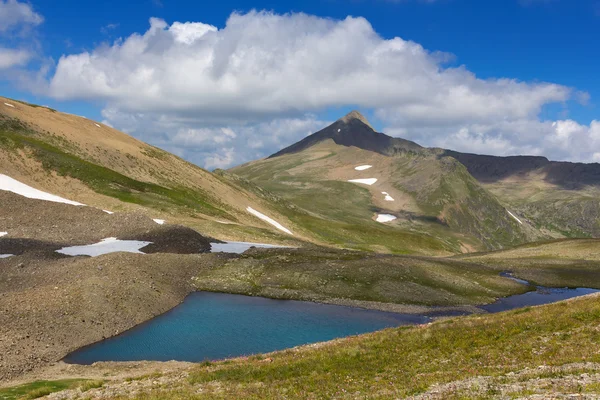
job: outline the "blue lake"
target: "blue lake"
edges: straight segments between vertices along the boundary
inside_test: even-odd
[[[163,361],[174,360],[195,362],[262,353],[369,332],[396,326],[429,322],[432,317],[461,315],[456,312],[434,311],[426,315],[413,315],[384,312],[348,307],[287,300],[276,300],[258,297],[204,292],[190,294],[181,305],[166,313],[119,335],[80,349],[68,355],[64,360],[69,363],[88,364],[99,361],[137,361],[146,360]],[[538,287],[537,290],[504,298],[479,308],[491,313],[550,303],[596,292],[596,289],[558,289]]]
[[[172,310],[122,334],[83,348],[67,356],[64,361],[71,363],[88,364],[98,361],[176,360],[197,362],[266,352],[363,333],[406,324],[415,324],[427,322],[428,318],[424,316],[399,314],[299,301],[279,300],[228,294],[197,292],[188,296],[183,303]]]

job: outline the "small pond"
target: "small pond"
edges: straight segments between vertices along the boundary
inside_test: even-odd
[[[427,323],[434,317],[461,315],[456,312],[434,311],[426,315],[401,314],[299,301],[280,300],[219,293],[197,292],[188,296],[183,303],[168,312],[117,336],[80,349],[67,356],[64,361],[71,363],[88,364],[99,361],[129,361],[150,360],[161,361],[174,360],[195,362],[268,352],[402,325]],[[598,292],[594,289],[578,288],[574,289],[538,287],[533,291],[504,298],[479,308],[492,313],[530,306],[540,305]]]
[[[183,303],[172,310],[122,334],[83,348],[67,356],[65,361],[70,363],[89,364],[98,361],[176,360],[194,362],[267,352],[368,332],[401,325],[425,323],[430,319],[424,316],[391,313],[348,307],[287,300],[276,300],[258,297],[204,292],[197,292],[188,296]]]

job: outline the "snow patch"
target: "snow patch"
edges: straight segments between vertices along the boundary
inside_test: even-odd
[[[384,192],[383,192],[381,193],[385,195],[385,201],[395,201],[394,198],[393,198],[388,194],[390,193]]]
[[[287,248],[289,247],[276,245],[258,243],[240,242],[226,242],[224,243],[211,243],[211,252],[214,253],[220,252],[241,254],[247,250],[251,247],[264,248]]]
[[[0,232],[0,237],[2,237],[8,235],[8,232]]]
[[[368,185],[372,185],[377,182],[378,179],[376,178],[369,178],[367,179],[360,179],[348,180],[348,182],[355,183],[365,184]]]
[[[376,221],[381,223],[385,223],[393,221],[397,219],[398,218],[394,216],[389,214],[378,214]]]
[[[28,198],[62,203],[79,206],[84,206],[84,204],[62,198],[36,189],[22,183],[12,178],[2,174],[0,174],[0,190],[9,191]]]
[[[337,133],[338,131],[338,133],[341,132],[341,129],[338,129]]]
[[[370,165],[363,165],[355,167],[355,170],[361,171],[366,170],[372,168],[372,166]]]
[[[523,224],[522,221],[511,212],[508,209],[507,211],[511,217],[515,219],[519,224]]]
[[[73,256],[85,255],[93,257],[116,252],[124,252],[145,254],[139,250],[153,242],[130,240],[121,240],[113,237],[104,239],[98,243],[89,245],[66,247],[55,251],[58,253]]]
[[[14,108],[15,108],[15,106],[9,103],[5,103],[3,104],[9,107]]]
[[[0,259],[8,258],[14,256],[13,254],[0,254]]]
[[[278,229],[288,234],[293,235],[293,233],[288,229],[283,226],[278,222],[267,216],[257,211],[250,207],[247,207],[247,211],[253,215],[270,224],[274,226]]]
[[[96,127],[100,128],[102,127],[98,124],[95,124]]]
[[[165,223],[166,221],[162,219],[153,219],[154,222],[160,225],[166,224]]]
[[[114,214],[114,212],[106,210],[101,210],[104,212],[108,214]]]

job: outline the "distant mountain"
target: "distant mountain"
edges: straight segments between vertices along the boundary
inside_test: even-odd
[[[375,219],[378,213],[387,213],[398,218],[387,225],[399,232],[420,232],[457,245],[462,249],[493,249],[545,238],[600,236],[600,165],[549,161],[545,157],[527,156],[499,157],[462,153],[450,150],[423,147],[413,142],[374,131],[368,121],[356,110],[331,125],[264,159],[236,167],[232,171],[300,206],[325,218],[339,218],[336,209],[348,194],[343,193],[358,188],[367,193],[353,204],[352,210],[364,209],[363,219]],[[377,179],[373,185],[348,183],[353,179]],[[383,201],[382,192],[395,192],[394,201]],[[361,171],[354,170],[359,164],[372,165]],[[349,212],[346,218],[357,215],[359,211]],[[338,197],[329,197],[334,191]]]
[[[331,125],[276,153],[270,156],[270,158],[302,151],[318,143],[329,139],[333,140],[336,144],[344,146],[354,146],[362,149],[376,152],[385,155],[393,155],[408,151],[421,151],[423,148],[414,142],[398,138],[394,138],[384,134],[375,132],[365,117],[357,111],[353,111]]]

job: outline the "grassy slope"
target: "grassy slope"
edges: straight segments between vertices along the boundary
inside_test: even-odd
[[[337,231],[357,231],[343,239],[348,242],[364,243],[363,249],[374,249],[378,246],[386,247],[393,252],[402,253],[394,243],[394,236],[409,233],[440,242],[446,249],[456,253],[461,251],[461,243],[471,248],[493,249],[517,244],[531,239],[519,224],[509,216],[503,206],[471,176],[461,164],[450,158],[438,159],[436,155],[403,153],[392,158],[379,155],[368,151],[323,142],[302,152],[254,162],[237,167],[231,171],[273,192],[313,214],[331,222],[330,226]],[[372,214],[394,204],[375,204],[373,200],[381,191],[392,186],[402,197],[409,198],[407,208],[393,211],[402,218],[380,234],[373,234],[373,225],[381,229],[383,225],[372,222]],[[380,181],[373,187],[363,187],[345,182],[351,177],[348,171],[358,176],[376,175]],[[374,168],[362,174],[354,171],[353,167],[359,163],[373,164]],[[332,236],[325,223],[322,230]],[[402,240],[400,246],[407,246],[409,242]],[[302,220],[301,225],[310,223]]]
[[[0,400],[23,400],[36,399],[52,393],[69,389],[79,389],[83,393],[91,389],[97,388],[103,385],[103,381],[75,379],[66,379],[68,380],[45,381],[38,381],[14,387],[4,389],[0,389]]]
[[[369,251],[379,251],[406,254],[448,255],[460,251],[457,238],[448,237],[447,232],[441,228],[437,231],[399,229],[375,222],[371,219],[374,209],[370,199],[371,195],[367,189],[346,182],[330,181],[311,182],[310,187],[304,186],[301,180],[288,179],[286,183],[280,183],[275,179],[260,180],[255,183],[221,170],[219,174],[260,196],[264,193],[276,193],[280,200],[274,204],[278,212],[284,215],[307,235],[314,235],[320,242],[338,247]]]
[[[286,299],[295,299],[339,303],[341,299],[357,302],[377,302],[364,306],[380,308],[390,304],[405,304],[425,306],[460,306],[490,303],[497,298],[520,293],[531,289],[498,275],[503,271],[512,271],[516,276],[530,281],[534,284],[551,287],[588,287],[600,289],[600,258],[596,249],[596,258],[584,259],[590,250],[600,248],[600,241],[591,241],[574,249],[570,258],[543,257],[531,258],[504,257],[512,251],[505,251],[462,256],[453,259],[379,255],[319,248],[281,249],[249,251],[240,258],[231,260],[198,276],[196,282],[198,289]],[[565,245],[561,242],[543,245],[558,251]]]
[[[469,255],[457,256],[457,259],[484,264],[499,270],[510,270],[518,277],[539,285],[554,287],[587,287],[600,288],[600,239],[567,239],[521,245],[514,248],[501,251],[485,253],[474,253]]]
[[[315,248],[297,249],[276,249],[265,251],[250,251],[238,259],[233,259],[198,276],[196,282],[198,289],[279,298],[331,302],[341,299],[354,301],[431,306],[455,306],[481,304],[492,302],[497,298],[526,291],[526,287],[508,279],[500,277],[496,269],[473,263],[443,259],[391,256]]]
[[[246,212],[246,207],[250,206],[263,212],[286,225],[291,225],[282,215],[278,215],[268,200],[258,198],[251,193],[202,169],[161,150],[145,144],[115,130],[87,133],[88,125],[99,131],[91,121],[80,117],[71,116],[44,108],[18,104],[16,109],[0,109],[0,167],[3,172],[32,185],[75,200],[85,187],[85,204],[116,210],[149,209],[154,214],[158,213],[173,222],[177,221],[201,230],[207,234],[226,239],[285,241],[290,238]],[[219,224],[216,220],[233,222],[229,225]]]
[[[600,193],[600,187],[583,187],[575,189],[565,189],[545,181],[543,175],[531,173],[525,176],[514,177],[498,182],[483,184],[486,188],[503,201],[508,204],[526,220],[531,221],[537,229],[547,231],[552,237],[600,237],[600,204],[598,200]]]

